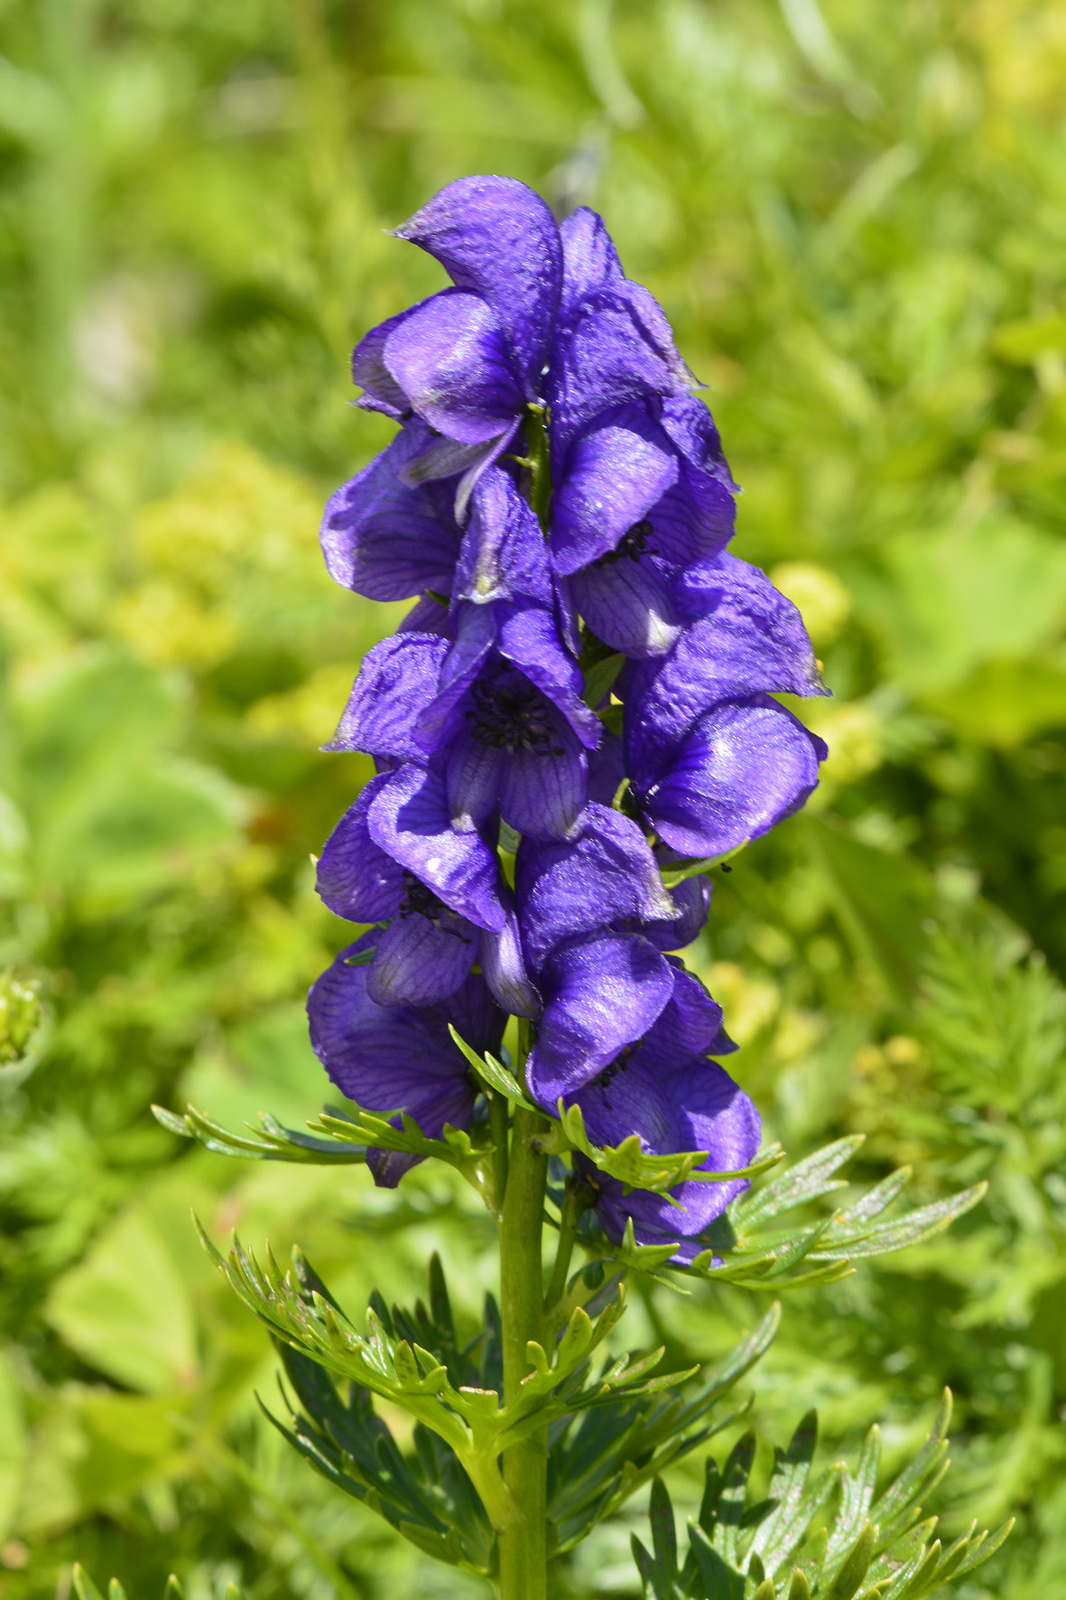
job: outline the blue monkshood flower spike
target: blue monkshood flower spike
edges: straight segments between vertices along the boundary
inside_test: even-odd
[[[573,1097],[607,1144],[639,1132],[658,1151],[684,1149],[698,1120],[714,1171],[748,1164],[728,1143],[759,1136],[754,1110],[709,1055],[730,1049],[716,1004],[669,954],[699,935],[711,890],[699,866],[762,833],[804,802],[826,748],[771,696],[824,692],[800,614],[757,570],[727,554],[736,492],[713,424],[653,296],[626,278],[601,218],[583,207],[558,228],[540,198],[514,179],[481,176],[449,185],[397,232],[438,259],[453,285],[370,331],[352,359],[362,404],[400,422],[398,439],[330,502],[321,538],[336,579],[374,598],[419,598],[397,634],[368,652],[331,746],[372,754],[379,773],[330,838],[318,869],[321,894],[341,916],[380,923],[365,970],[365,995],[381,1006],[440,1004],[480,976],[499,1005],[535,1023],[524,1081],[546,1111]],[[671,1206],[666,1235],[694,1239],[716,1213],[714,1202],[696,1198],[682,1226]],[[602,1188],[601,1209],[616,1232],[628,1216],[653,1235],[659,1222]],[[494,847],[506,835],[514,872],[513,901]],[[669,892],[661,871],[682,859],[694,873]],[[542,471],[545,429],[552,481]]]
[[[466,1130],[471,1123],[477,1091],[466,1061],[449,1034],[450,1025],[480,1053],[499,1051],[507,1015],[495,1002],[483,978],[467,975],[449,998],[430,1007],[390,1006],[377,1003],[369,991],[368,966],[352,961],[372,947],[378,935],[372,931],[343,951],[313,986],[307,1000],[312,1047],[337,1089],[367,1111],[408,1113],[427,1137],[440,1138],[445,1123]],[[420,1157],[370,1148],[366,1160],[377,1184],[391,1188]]]

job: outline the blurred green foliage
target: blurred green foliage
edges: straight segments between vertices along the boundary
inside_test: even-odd
[[[780,1339],[755,1376],[763,1438],[785,1436],[817,1402],[826,1460],[882,1419],[888,1474],[927,1431],[944,1381],[956,1391],[955,1468],[936,1501],[947,1534],[1019,1510],[1021,1529],[961,1595],[1037,1600],[1066,1588],[1066,998],[1066,828],[1062,808],[1066,714],[1066,140],[1062,120],[1066,17],[1056,0],[479,0],[33,0],[0,4],[0,968],[0,1587],[6,1600],[69,1595],[73,1559],[148,1595],[176,1570],[189,1598],[312,1596],[478,1596],[479,1583],[427,1563],[304,1467],[259,1418],[252,1392],[273,1393],[275,1361],[264,1337],[212,1272],[187,1219],[191,1203],[213,1233],[304,1245],[347,1304],[410,1294],[437,1247],[470,1323],[491,1275],[491,1226],[444,1176],[421,1169],[384,1200],[357,1169],[244,1168],[183,1147],[149,1119],[148,1102],[195,1103],[231,1127],[263,1108],[295,1126],[320,1108],[324,1085],[303,1034],[302,993],[346,933],[313,899],[309,858],[368,773],[359,757],[320,756],[362,652],[398,618],[331,587],[314,544],[323,496],[383,444],[389,430],[347,406],[346,353],[361,330],[440,283],[434,264],[382,234],[455,175],[500,170],[604,211],[629,271],[656,291],[711,402],[743,493],[736,550],[771,571],[804,610],[836,698],[806,712],[833,749],[817,803],[718,877],[708,941],[694,956],[743,1046],[735,1069],[794,1158],[830,1135],[866,1132],[865,1178],[908,1160],[928,1199],[987,1177],[990,1199],[942,1239],[789,1303]],[[753,1294],[698,1288],[688,1300],[649,1289],[628,1317],[627,1344],[657,1333],[682,1362],[712,1360],[760,1310]],[[636,1595],[628,1539],[637,1511],[583,1546],[557,1580],[559,1596]],[[697,1466],[670,1478],[679,1511],[698,1504]]]

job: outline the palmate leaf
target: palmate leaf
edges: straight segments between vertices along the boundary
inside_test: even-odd
[[[291,1417],[288,1427],[264,1407],[268,1419],[318,1473],[382,1517],[406,1539],[436,1559],[485,1577],[491,1571],[495,1536],[480,1499],[456,1452],[438,1435],[419,1422],[413,1431],[413,1456],[402,1453],[386,1423],[373,1410],[371,1390],[352,1381],[343,1398],[329,1372],[304,1351],[277,1340],[288,1385],[281,1390]],[[438,1256],[430,1260],[428,1304],[418,1300],[412,1312],[386,1304],[375,1291],[370,1303],[387,1337],[423,1347],[446,1368],[454,1389],[502,1384],[498,1310],[487,1296],[483,1330],[465,1346],[458,1341],[445,1279]],[[305,1299],[326,1301],[340,1311],[325,1285],[302,1256],[295,1258],[293,1270]]]
[[[394,1347],[404,1339],[424,1363],[445,1369],[453,1391],[482,1411],[482,1422],[500,1418],[491,1450],[522,1435],[526,1427],[549,1421],[549,1513],[553,1549],[568,1550],[659,1471],[699,1446],[742,1413],[717,1408],[770,1346],[780,1317],[776,1306],[693,1392],[683,1397],[673,1387],[679,1377],[650,1378],[663,1352],[624,1356],[590,1379],[590,1353],[618,1313],[617,1302],[609,1305],[610,1322],[574,1316],[550,1366],[543,1352],[536,1352],[523,1406],[498,1410],[502,1375],[498,1313],[491,1297],[486,1301],[485,1328],[464,1344],[457,1335],[441,1263],[432,1259],[428,1300],[407,1311],[372,1296],[376,1330]],[[351,1382],[343,1399],[326,1364],[290,1339],[277,1339],[288,1383],[282,1392],[291,1417],[286,1424],[267,1412],[270,1420],[316,1471],[385,1519],[408,1540],[436,1558],[484,1576],[492,1570],[494,1532],[460,1453],[438,1432],[419,1421],[413,1435],[413,1455],[401,1452],[385,1422],[373,1411],[370,1386]],[[344,1315],[311,1267],[297,1254],[289,1277],[310,1312],[328,1305],[339,1319]]]
[[[848,1186],[837,1174],[864,1142],[861,1134],[833,1142],[765,1185],[738,1197],[704,1235],[708,1247],[687,1267],[670,1264],[677,1245],[637,1246],[631,1224],[618,1245],[606,1240],[594,1218],[587,1212],[579,1228],[579,1240],[592,1257],[621,1270],[634,1269],[677,1287],[692,1276],[770,1290],[829,1283],[851,1272],[854,1260],[905,1248],[933,1237],[981,1200],[987,1186],[981,1183],[957,1194],[884,1221],[879,1218],[899,1197],[912,1173],[909,1167],[900,1168],[847,1205],[817,1220],[795,1226],[769,1226],[784,1213]]]
[[[492,1150],[485,1128],[475,1128],[472,1133],[446,1126],[440,1139],[429,1138],[406,1113],[380,1114],[361,1109],[350,1115],[326,1108],[305,1133],[285,1127],[264,1112],[246,1134],[232,1133],[189,1104],[182,1116],[153,1104],[153,1115],[169,1132],[195,1140],[214,1153],[243,1158],[316,1165],[364,1163],[368,1147],[439,1159],[461,1171],[481,1194],[488,1194]],[[530,1099],[511,1072],[490,1053],[480,1057],[451,1027],[452,1036],[485,1087],[503,1095],[510,1104],[543,1114],[551,1126],[542,1143],[552,1153],[582,1152],[601,1169],[627,1186],[665,1193],[685,1179],[712,1182],[757,1175],[781,1161],[780,1146],[772,1146],[747,1167],[729,1172],[694,1171],[707,1157],[707,1151],[654,1155],[643,1152],[636,1133],[616,1147],[592,1145],[587,1136],[580,1107],[572,1106],[554,1120]]]
[[[241,1135],[227,1130],[190,1105],[181,1116],[153,1104],[153,1115],[168,1131],[196,1141],[214,1153],[247,1159],[274,1160],[307,1165],[364,1164],[368,1147],[442,1160],[460,1171],[482,1195],[491,1198],[491,1164],[492,1148],[486,1127],[477,1127],[470,1132],[445,1125],[440,1139],[426,1136],[414,1120],[404,1112],[380,1114],[359,1108],[352,1114],[326,1108],[317,1120],[308,1124],[309,1133],[286,1128],[267,1113],[260,1113],[257,1124],[246,1124],[250,1132]]]
[[[834,1141],[764,1185],[737,1197],[703,1237],[706,1247],[687,1267],[672,1263],[676,1244],[638,1245],[630,1223],[620,1243],[609,1242],[589,1212],[582,1218],[577,1238],[589,1255],[621,1271],[634,1269],[680,1288],[687,1276],[770,1290],[830,1283],[850,1273],[853,1261],[891,1252],[929,1240],[983,1198],[984,1183],[887,1220],[882,1215],[899,1197],[912,1173],[909,1167],[900,1168],[843,1207],[799,1226],[770,1226],[788,1210],[804,1206],[848,1186],[838,1173],[863,1143],[862,1134]],[[305,1134],[286,1128],[264,1114],[248,1134],[232,1134],[190,1106],[183,1118],[153,1106],[156,1117],[166,1127],[217,1152],[248,1158],[315,1164],[364,1162],[368,1146],[441,1159],[459,1170],[491,1206],[494,1202],[491,1143],[484,1124],[469,1132],[446,1126],[440,1139],[426,1137],[412,1118],[402,1113],[399,1127],[387,1116],[360,1110],[351,1116],[326,1110]],[[779,1147],[773,1147],[736,1174],[691,1172],[692,1164],[706,1158],[702,1151],[660,1157],[642,1152],[636,1134],[615,1147],[597,1147],[588,1140],[579,1108],[570,1107],[543,1138],[546,1149],[578,1150],[624,1185],[664,1192],[684,1178],[717,1181],[760,1174],[780,1160]],[[486,1085],[518,1105],[533,1107],[515,1078],[495,1056],[479,1057],[456,1035],[456,1041]],[[582,1302],[571,1279],[567,1310]]]
[[[931,1238],[980,1201],[987,1185],[979,1184],[955,1195],[888,1220],[879,1220],[886,1209],[897,1200],[911,1174],[908,1167],[901,1168],[846,1206],[821,1219],[794,1228],[767,1226],[788,1210],[810,1203],[847,1185],[836,1174],[862,1143],[862,1136],[852,1136],[829,1145],[768,1183],[737,1198],[708,1233],[709,1248],[693,1262],[689,1272],[716,1281],[770,1289],[829,1282],[848,1273],[854,1260],[895,1251]]]
[[[260,1113],[257,1125],[247,1124],[251,1134],[235,1134],[224,1128],[189,1104],[183,1115],[178,1115],[154,1104],[151,1109],[157,1121],[169,1131],[181,1137],[194,1139],[210,1152],[249,1159],[282,1161],[300,1164],[325,1165],[365,1163],[365,1146],[352,1145],[336,1140],[318,1138],[283,1126],[267,1113]]]
[[[512,1399],[504,1406],[497,1386],[471,1381],[450,1334],[440,1340],[442,1312],[384,1315],[380,1300],[367,1307],[365,1332],[360,1332],[326,1292],[297,1251],[290,1269],[284,1273],[268,1251],[262,1266],[236,1242],[225,1260],[203,1235],[208,1251],[241,1299],[267,1325],[275,1339],[298,1351],[323,1369],[401,1407],[452,1450],[474,1485],[495,1526],[508,1515],[508,1498],[499,1473],[499,1453],[537,1429],[585,1409],[650,1397],[692,1374],[650,1376],[662,1357],[662,1350],[621,1357],[593,1376],[590,1358],[624,1311],[622,1286],[593,1320],[581,1306],[575,1308],[561,1337],[549,1352],[532,1341],[527,1348],[531,1369]],[[438,1348],[428,1348],[419,1341],[424,1331]]]
[[[613,1514],[636,1491],[670,1464],[693,1451],[715,1433],[735,1423],[745,1409],[709,1416],[768,1349],[780,1321],[780,1307],[775,1305],[759,1324],[693,1392],[684,1397],[671,1391],[627,1405],[593,1410],[555,1425],[549,1432],[549,1515],[554,1526],[557,1550],[566,1551],[581,1541],[596,1523]]]
[[[951,1395],[946,1391],[931,1434],[915,1458],[880,1497],[874,1498],[881,1443],[876,1427],[869,1433],[854,1474],[839,1462],[811,1480],[811,1466],[817,1438],[817,1414],[804,1417],[786,1449],[777,1448],[767,1497],[750,1504],[749,1480],[754,1454],[754,1434],[740,1440],[721,1471],[712,1458],[707,1461],[706,1485],[698,1521],[690,1526],[689,1550],[683,1562],[678,1561],[673,1512],[665,1486],[656,1478],[650,1507],[651,1552],[634,1536],[633,1551],[647,1600],[920,1600],[952,1579],[968,1573],[991,1555],[1009,1534],[1011,1522],[991,1536],[971,1529],[945,1552],[934,1538],[936,1517],[922,1520],[919,1496],[929,1492],[945,1470]],[[829,1505],[833,1507],[827,1524],[809,1537],[811,1526],[823,1522]]]

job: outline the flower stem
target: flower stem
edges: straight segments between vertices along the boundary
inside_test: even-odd
[[[545,1300],[546,1311],[549,1315],[564,1295],[576,1234],[576,1229],[584,1206],[574,1190],[568,1187],[564,1198],[560,1221],[560,1230],[555,1260]]]
[[[552,488],[546,412],[543,406],[532,404],[526,407],[525,422],[525,431],[527,442],[527,455],[524,459],[527,464],[530,476],[528,499],[543,529],[547,530],[549,506]]]
[[[508,1156],[509,1112],[508,1103],[504,1096],[490,1089],[487,1095],[490,1127],[493,1143],[493,1197],[495,1212],[498,1220],[502,1220],[502,1214],[508,1174]]]
[[[546,1341],[541,1250],[547,1158],[534,1141],[546,1128],[545,1119],[534,1111],[515,1110],[509,1165],[500,1232],[500,1274],[504,1391],[504,1404],[511,1402],[530,1366],[525,1349],[529,1340]],[[503,1456],[503,1476],[520,1516],[498,1531],[500,1560],[499,1593],[501,1600],[547,1600],[546,1480],[547,1476],[547,1433],[545,1427],[506,1450]]]

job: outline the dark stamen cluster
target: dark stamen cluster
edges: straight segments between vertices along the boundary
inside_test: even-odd
[[[634,525],[624,534],[616,547],[599,558],[597,565],[601,566],[612,565],[625,557],[636,562],[645,554],[655,553],[647,546],[653,531],[651,523],[645,519]]]
[[[531,687],[479,680],[470,691],[474,706],[466,712],[466,719],[472,723],[471,734],[478,742],[496,749],[505,749],[511,754],[523,750],[543,755],[561,756],[565,752],[556,742],[556,734],[551,722],[548,705],[543,696]]]
[[[630,1059],[638,1043],[631,1043],[625,1047],[615,1059],[593,1080],[595,1085],[606,1091],[619,1072],[625,1072],[628,1068]],[[605,1096],[604,1105],[607,1110],[613,1109]]]
[[[455,928],[442,927],[441,918],[449,909],[435,893],[411,872],[405,869],[403,873],[403,885],[404,893],[397,915],[401,920],[413,915],[421,915],[441,931],[449,933],[467,943],[471,941]]]

